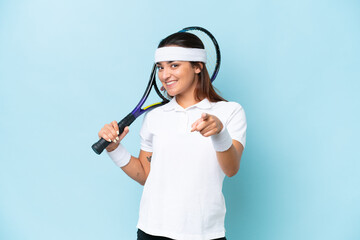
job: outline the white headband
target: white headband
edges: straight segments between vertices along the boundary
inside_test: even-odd
[[[161,47],[156,50],[155,55],[155,63],[165,61],[186,61],[201,62],[206,63],[207,58],[206,55],[206,50],[204,49],[195,48],[173,47]]]

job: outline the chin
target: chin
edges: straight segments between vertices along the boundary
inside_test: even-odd
[[[177,95],[178,93],[175,91],[170,90],[168,91],[167,89],[167,94],[173,97]]]
[[[176,95],[170,92],[166,92],[168,96],[173,97]]]

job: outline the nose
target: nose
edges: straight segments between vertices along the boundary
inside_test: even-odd
[[[159,73],[159,77],[161,81],[166,81],[170,76],[170,72],[168,68],[164,67]]]

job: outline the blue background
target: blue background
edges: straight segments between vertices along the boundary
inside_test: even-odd
[[[299,1],[242,1],[126,1],[104,0],[53,1],[37,0],[20,1],[0,0],[0,239],[8,240],[77,239],[135,239],[137,216],[142,187],[129,178],[111,162],[106,155],[96,156],[89,147],[97,138],[97,132],[105,123],[121,118],[129,112],[142,94],[150,73],[155,48],[162,38],[184,27],[198,25],[207,28],[217,37],[224,59],[215,85],[226,99],[241,103],[246,111],[248,123],[248,138],[239,173],[235,177],[224,180],[224,192],[227,203],[226,229],[228,239],[277,239],[334,239],[351,240],[360,239],[360,162],[359,146],[360,98],[360,2],[355,0]],[[129,136],[122,142],[134,156],[139,152],[139,131],[141,120],[132,125]]]

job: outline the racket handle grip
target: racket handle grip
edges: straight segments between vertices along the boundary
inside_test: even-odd
[[[106,141],[106,140],[102,138],[100,139],[95,143],[92,146],[93,151],[97,154],[100,155],[103,151],[111,142]]]
[[[127,126],[130,126],[132,123],[136,118],[132,113],[130,113],[118,123],[119,131],[119,135],[125,130],[123,129]],[[111,142],[106,141],[105,139],[101,138],[101,139],[92,145],[92,148],[96,154],[100,155],[103,151]]]

